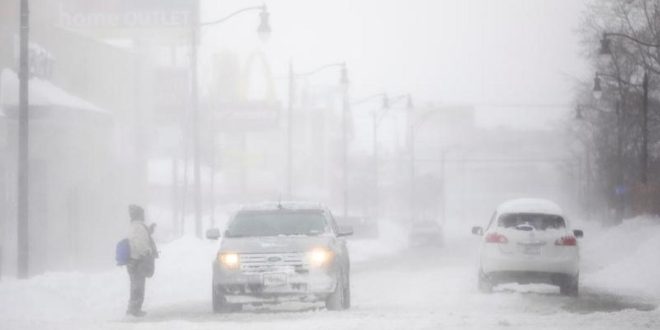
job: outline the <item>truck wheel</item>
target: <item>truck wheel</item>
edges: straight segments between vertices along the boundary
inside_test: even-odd
[[[214,313],[223,313],[240,312],[243,306],[240,304],[228,304],[224,295],[221,291],[212,286],[212,308]]]
[[[351,296],[350,281],[350,277],[351,276],[347,275],[343,286],[344,291],[343,296],[343,301],[342,305],[343,309],[349,309],[351,306]]]
[[[221,313],[226,311],[226,299],[223,294],[218,291],[213,285],[212,288],[212,308],[214,313]]]
[[[343,275],[339,275],[337,280],[337,284],[335,290],[326,298],[325,305],[327,310],[333,311],[337,311],[345,309],[346,300],[344,296],[346,292],[344,280]]]

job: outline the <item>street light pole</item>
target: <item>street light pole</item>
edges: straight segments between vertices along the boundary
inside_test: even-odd
[[[193,149],[194,205],[195,231],[197,237],[202,237],[202,199],[200,145],[199,101],[198,78],[198,45],[199,31],[201,27],[206,26],[219,24],[241,13],[256,10],[260,10],[260,23],[257,30],[262,40],[267,38],[271,31],[269,23],[269,14],[265,5],[248,7],[236,11],[220,19],[209,22],[201,23],[199,17],[199,0],[194,0],[193,10],[191,22],[190,68],[191,74],[191,110]]]
[[[617,176],[618,186],[616,190],[617,203],[616,212],[617,212],[616,217],[617,224],[622,222],[624,214],[624,205],[625,201],[624,196],[624,170],[623,147],[623,139],[622,116],[622,112],[621,105],[619,100],[617,100],[615,109],[617,121],[616,120],[617,132]]]
[[[289,67],[289,86],[287,122],[287,133],[286,178],[286,184],[287,198],[292,198],[293,191],[293,112],[295,100],[295,79],[303,77],[308,77],[330,68],[337,67],[341,68],[340,84],[343,89],[343,102],[347,97],[347,86],[348,82],[346,66],[345,62],[327,64],[310,71],[299,73],[295,73],[293,67],[293,62],[290,60]],[[344,115],[342,112],[342,122],[344,119]],[[342,128],[346,125],[342,124]]]
[[[648,72],[644,71],[643,82],[642,119],[642,135],[641,170],[641,183],[645,185],[648,180],[648,89],[649,79]]]
[[[409,132],[410,155],[409,164],[410,177],[409,188],[409,194],[410,220],[412,222],[414,222],[416,213],[415,206],[415,144],[415,131],[413,126],[411,125]],[[412,109],[411,112],[411,118],[412,116]]]
[[[194,0],[191,27],[191,57],[190,61],[191,83],[191,116],[192,124],[191,131],[193,143],[193,179],[194,191],[193,202],[195,222],[195,233],[198,238],[202,238],[202,199],[200,149],[199,118],[199,102],[198,79],[198,49],[197,49],[199,33],[199,0]]]
[[[29,224],[29,97],[29,86],[28,82],[29,78],[28,58],[29,22],[29,7],[28,0],[21,0],[20,9],[20,17],[19,84],[19,102],[18,125],[18,190],[17,225],[17,246],[18,252],[17,269],[18,277],[22,279],[28,278],[29,274],[29,236],[28,232]]]
[[[347,124],[350,108],[350,104],[348,90],[348,75],[345,63],[342,67],[343,98],[342,115],[342,174],[343,216],[344,218],[348,217],[348,197],[349,199],[348,186],[348,122]]]
[[[615,220],[618,224],[622,221],[624,213],[624,207],[625,201],[624,194],[626,189],[624,186],[624,170],[623,147],[623,117],[622,119],[623,113],[621,107],[621,103],[618,98],[615,103],[616,126],[617,142],[616,153],[617,157],[616,178],[616,186],[614,190],[616,202],[616,211]],[[601,84],[600,75],[602,74],[597,73],[594,79],[593,94],[594,98],[598,100],[602,97],[603,91]],[[578,117],[582,116],[581,112],[578,112]],[[620,84],[621,80],[617,78]]]
[[[410,221],[414,223],[416,215],[415,204],[415,191],[416,187],[415,182],[416,171],[415,166],[415,152],[416,154],[415,145],[415,133],[416,127],[415,119],[414,108],[412,104],[412,99],[410,95],[408,95],[407,103],[407,107],[409,119],[409,134],[410,162],[409,166],[410,174],[409,200],[410,214]],[[420,121],[420,122],[416,124],[421,124],[424,122]]]
[[[378,220],[379,212],[379,160],[378,135],[378,115],[375,111],[373,114],[372,140],[373,138],[373,177],[374,175],[373,183],[374,187],[373,204],[373,217]],[[387,96],[384,96],[383,109],[387,109],[385,106],[385,100],[387,100]]]
[[[287,180],[286,187],[287,197],[290,201],[292,198],[292,178],[293,166],[292,161],[293,153],[292,148],[293,150],[293,111],[295,80],[293,65],[292,59],[289,63],[289,90],[288,101],[287,124],[287,168],[287,172],[286,176]]]
[[[646,66],[643,78],[642,89],[643,87],[642,114],[642,129],[642,148],[640,158],[641,167],[640,170],[640,182],[645,185],[648,181],[648,101],[649,65],[644,65]],[[659,49],[660,45],[644,41],[629,35],[622,33],[612,33],[604,32],[600,42],[601,46],[600,51],[600,56],[611,56],[612,54],[610,37],[616,37],[625,39],[643,47]]]
[[[584,212],[587,220],[591,220],[592,204],[592,151],[593,137],[590,133],[588,138],[582,141],[585,162],[584,163],[584,193],[583,197],[584,205]],[[579,122],[587,122],[584,114],[585,106],[578,104],[575,110],[576,110],[575,119]],[[597,110],[602,112],[602,110],[598,109]]]
[[[403,100],[407,100],[407,106],[409,110],[412,105],[410,94],[404,94],[390,99],[386,93],[378,93],[353,102],[350,104],[355,105],[361,104],[379,97],[381,98],[381,113],[374,111],[372,115],[372,134],[373,152],[372,171],[374,176],[373,183],[373,205],[374,211],[372,215],[374,218],[378,218],[379,214],[378,212],[379,208],[379,155],[378,132],[381,120],[382,120],[391,108],[391,106]]]

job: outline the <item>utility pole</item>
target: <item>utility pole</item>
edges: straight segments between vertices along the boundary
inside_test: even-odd
[[[215,182],[216,160],[216,137],[213,133],[213,141],[211,144],[210,159],[211,157],[210,174],[209,178],[210,180],[209,205],[210,217],[210,222],[209,224],[210,228],[215,228],[215,209],[216,209],[215,205],[216,201],[215,190]]]
[[[341,67],[341,72],[340,83],[343,89],[342,128],[342,138],[343,158],[346,159],[346,146],[347,142],[346,129],[346,114],[348,111],[348,82],[346,65],[344,62],[327,64],[308,72],[298,73],[294,72],[292,59],[289,63],[289,81],[287,121],[286,160],[286,191],[288,199],[292,197],[293,183],[293,115],[295,99],[295,80],[300,77],[308,77],[330,68],[337,67]],[[346,172],[347,174],[346,161],[344,161],[343,172],[345,185],[342,189],[346,190],[347,185]],[[346,215],[347,193],[345,190],[344,195],[344,215]],[[264,16],[262,12],[262,20]]]
[[[29,17],[29,9],[28,0],[21,0],[20,9],[20,20],[19,81],[19,102],[18,125],[18,195],[17,224],[17,235],[18,263],[17,274],[19,278],[24,279],[28,278],[29,274],[29,237],[28,233],[29,223],[29,216],[28,212],[29,208],[29,139],[29,109],[28,86],[29,72],[28,63]]]
[[[198,77],[198,53],[199,33],[202,26],[206,26],[219,24],[239,14],[249,11],[257,10],[261,11],[260,16],[260,24],[257,30],[263,41],[270,35],[269,14],[265,5],[248,7],[236,11],[223,18],[209,22],[201,23],[199,18],[200,6],[200,0],[193,0],[193,11],[191,16],[190,29],[191,39],[190,49],[191,105],[191,115],[192,125],[191,132],[193,143],[193,200],[196,236],[202,238],[202,199],[200,143],[200,127]],[[241,137],[244,146],[245,136],[243,133]]]
[[[372,130],[373,148],[373,173],[374,177],[373,181],[374,187],[373,205],[374,205],[373,215],[374,219],[379,220],[379,161],[378,138],[378,116],[377,112],[373,112],[373,126]]]
[[[447,183],[446,166],[446,156],[447,150],[442,150],[441,155],[441,169],[442,181],[441,198],[442,214],[441,212],[442,218],[441,222],[442,220],[443,226],[446,222],[446,217],[447,213],[446,208],[447,208],[446,203],[447,203],[446,192],[447,191],[446,187]]]
[[[617,183],[616,192],[616,224],[620,224],[622,222],[624,215],[625,192],[624,181],[624,170],[623,147],[622,111],[620,101],[616,100],[615,109],[617,120],[616,124],[617,128]]]
[[[645,71],[643,78],[643,85],[642,122],[642,139],[641,162],[641,182],[644,186],[648,180],[648,89],[649,79],[648,72]]]
[[[348,171],[348,125],[349,105],[348,88],[347,84],[343,86],[344,90],[343,100],[342,115],[342,172],[343,214],[344,218],[348,217]],[[347,68],[343,67],[344,73],[342,76],[346,76],[345,72]]]
[[[199,34],[199,0],[194,0],[190,31],[191,35],[190,64],[191,90],[191,115],[192,125],[191,132],[193,143],[193,201],[195,225],[195,233],[197,237],[202,238],[202,207],[201,166],[200,162],[199,105],[198,76],[198,49],[197,49]]]
[[[409,130],[410,157],[409,162],[410,179],[409,196],[410,217],[411,224],[415,219],[415,180],[415,134],[413,125],[411,123]],[[410,111],[410,118],[413,118],[412,110],[408,110]]]
[[[409,195],[410,219],[411,223],[415,221],[416,214],[415,191],[415,175],[416,177],[415,168],[415,140],[416,138],[415,131],[418,127],[415,126],[423,124],[423,120],[426,115],[420,116],[419,122],[417,122],[411,96],[408,94],[407,99],[408,134],[410,157],[409,162],[410,180]]]
[[[287,165],[286,163],[287,169],[286,186],[287,197],[290,201],[292,198],[292,182],[293,152],[292,148],[293,143],[292,139],[293,131],[293,124],[294,92],[295,76],[293,68],[293,63],[290,59],[289,66],[289,93],[288,100],[287,123]]]

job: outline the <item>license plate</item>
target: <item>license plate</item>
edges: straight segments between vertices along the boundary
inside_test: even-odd
[[[521,252],[524,254],[531,255],[539,255],[540,253],[540,246],[536,245],[520,245],[519,247]]]
[[[283,273],[274,273],[270,274],[264,274],[263,277],[263,282],[264,286],[269,287],[282,286],[287,284],[287,275]]]

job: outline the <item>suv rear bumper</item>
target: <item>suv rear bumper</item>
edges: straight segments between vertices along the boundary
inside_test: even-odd
[[[530,284],[532,283],[536,284],[538,283],[542,284],[559,285],[569,282],[577,275],[570,275],[562,273],[543,272],[521,271],[495,271],[497,272],[483,273],[479,274],[494,285],[508,283]]]
[[[512,254],[502,253],[497,246],[487,246],[482,249],[481,256],[481,269],[483,273],[506,272],[556,273],[574,276],[579,272],[579,256],[577,248],[566,248],[562,251],[553,255],[528,256],[517,254]]]

